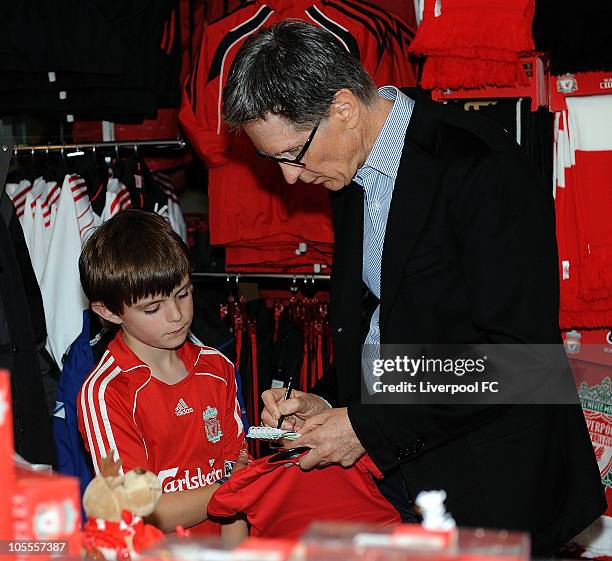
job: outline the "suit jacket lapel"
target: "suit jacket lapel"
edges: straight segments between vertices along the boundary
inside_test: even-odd
[[[396,298],[403,270],[429,214],[435,195],[442,167],[438,159],[425,151],[412,141],[411,129],[414,123],[411,119],[394,188],[385,235],[381,269],[381,302],[380,325],[382,334],[392,306]],[[419,127],[422,123],[416,120],[415,127]],[[413,117],[419,117],[416,112],[417,104]]]
[[[358,325],[360,315],[361,293],[361,277],[363,253],[363,191],[357,184],[352,183],[344,189],[336,201],[332,200],[332,205],[334,209],[335,231],[335,248],[331,284],[332,294],[337,295],[331,300],[340,326]]]

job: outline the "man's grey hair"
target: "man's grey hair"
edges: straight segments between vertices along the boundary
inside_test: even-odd
[[[339,90],[347,88],[368,106],[377,96],[376,86],[361,64],[330,32],[300,20],[285,20],[267,28],[262,29],[244,42],[232,64],[223,94],[223,116],[230,129],[240,129],[250,122],[265,119],[271,115],[281,116],[299,129],[310,129],[327,116],[335,95]]]

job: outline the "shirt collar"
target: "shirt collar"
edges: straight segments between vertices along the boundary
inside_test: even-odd
[[[123,371],[128,371],[142,367],[149,368],[132,350],[126,343],[124,339],[122,330],[120,330],[109,344],[108,348],[112,355],[117,365]],[[184,364],[188,371],[194,368],[201,359],[202,355],[205,354],[203,349],[187,340],[184,344],[177,349],[177,354]]]
[[[357,173],[358,176],[362,170],[367,174],[370,168],[395,180],[398,171],[403,149],[403,134],[400,142],[398,134],[405,131],[403,114],[408,113],[408,104],[412,101],[394,86],[385,86],[378,89],[379,96],[394,102],[385,122],[364,164]]]

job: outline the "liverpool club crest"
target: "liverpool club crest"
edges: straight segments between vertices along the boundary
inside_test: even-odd
[[[576,77],[572,74],[564,74],[557,77],[557,91],[561,93],[572,93],[578,90],[578,83]]]
[[[213,443],[217,443],[223,435],[220,424],[218,418],[218,412],[216,408],[208,406],[206,410],[202,413],[207,439]]]
[[[608,488],[612,486],[612,382],[608,376],[598,385],[590,387],[584,382],[580,385],[578,393],[582,403],[583,411],[589,431],[595,454],[599,467],[603,485]]]

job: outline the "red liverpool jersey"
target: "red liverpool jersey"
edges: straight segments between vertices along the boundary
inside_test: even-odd
[[[153,377],[149,368],[127,346],[120,331],[112,342],[98,364],[84,382],[78,397],[78,416],[79,428],[86,446],[92,457],[96,473],[100,471],[100,460],[112,450],[116,451],[115,459],[121,459],[124,472],[140,466],[157,474],[164,493],[205,487],[228,474],[241,449],[246,448],[245,436],[236,395],[236,384],[232,362],[214,348],[196,346],[188,341],[177,351],[188,372],[187,377],[175,384],[169,385]],[[217,530],[217,524],[206,521],[194,528],[197,533],[210,533]]]
[[[381,525],[400,523],[400,515],[380,492],[373,478],[382,476],[367,454],[348,469],[336,464],[320,469],[303,471],[296,465],[297,461],[269,463],[270,456],[256,460],[238,472],[216,492],[209,502],[208,511],[211,516],[222,517],[231,517],[238,513],[245,513],[251,528],[251,535],[272,538],[298,538],[311,523],[317,521],[337,521],[364,522]]]

